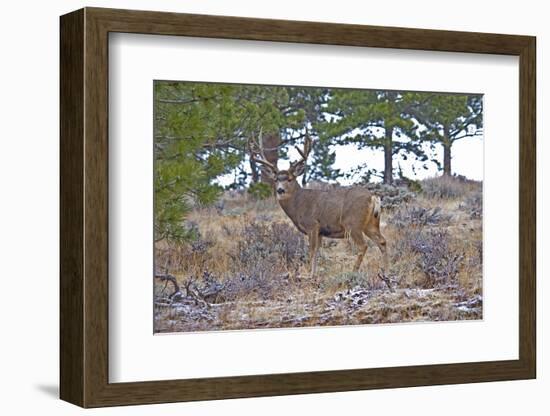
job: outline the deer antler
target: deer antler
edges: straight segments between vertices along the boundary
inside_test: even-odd
[[[291,163],[290,170],[295,176],[299,176],[304,173],[307,159],[312,149],[312,141],[309,135],[310,134],[306,134],[303,150],[296,146],[294,147],[300,155],[301,159],[297,161]]]
[[[259,137],[259,144],[255,142],[251,138],[249,141],[250,156],[253,161],[264,166],[269,169],[273,173],[277,173],[277,167],[268,161],[264,153],[262,137],[262,128],[260,128]],[[258,155],[262,158],[258,158],[257,156]]]
[[[295,148],[298,152],[304,161],[306,161],[312,149],[312,141],[309,135],[306,135],[305,139],[304,148],[302,151],[298,146],[295,146]]]

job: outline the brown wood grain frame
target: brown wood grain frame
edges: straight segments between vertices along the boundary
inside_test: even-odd
[[[536,203],[535,130],[536,120],[535,37],[524,36],[336,24],[92,8],[85,8],[63,16],[60,20],[60,145],[60,395],[62,399],[83,407],[91,407],[343,391],[536,378],[536,373]],[[108,36],[112,32],[285,42],[510,55],[518,56],[520,69],[519,92],[519,227],[519,359],[515,360],[279,374],[123,383],[110,383],[108,377],[108,220]]]

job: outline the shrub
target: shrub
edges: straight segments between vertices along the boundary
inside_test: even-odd
[[[208,249],[214,245],[214,242],[209,240],[205,240],[201,238],[198,239],[190,243],[191,253],[196,254],[205,254],[208,250]]]
[[[430,209],[419,206],[408,206],[398,210],[393,216],[391,221],[393,225],[397,227],[412,226],[422,226],[431,225],[446,224],[450,222],[452,215],[444,213],[440,207]]]
[[[468,197],[459,205],[459,209],[467,213],[471,219],[477,219],[482,218],[483,213],[482,202],[482,196],[481,192],[477,192],[472,195]]]
[[[483,243],[481,240],[477,240],[473,243],[473,247],[474,249],[472,255],[469,256],[469,266],[473,268],[477,268],[481,270],[482,269],[483,261]]]
[[[275,278],[269,271],[264,270],[257,273],[249,274],[240,273],[225,279],[223,288],[222,297],[222,301],[232,301],[253,296],[259,299],[263,300],[275,298],[282,288],[280,279]]]
[[[241,234],[238,244],[238,258],[243,270],[254,268],[263,268],[267,267],[271,264],[283,263],[287,268],[292,267],[296,268],[305,261],[307,250],[307,246],[302,234],[298,232],[291,226],[285,223],[263,223],[254,221],[246,225]]]
[[[342,272],[344,273],[337,274],[333,276],[329,279],[325,279],[321,281],[321,286],[324,291],[328,288],[340,288],[345,287],[351,289],[357,287],[368,289],[372,289],[371,284],[368,279],[367,273],[363,272]]]
[[[396,208],[412,200],[416,197],[415,193],[411,192],[405,187],[396,186],[383,184],[384,183],[370,183],[365,185],[367,189],[371,191],[375,194],[381,197],[381,202],[382,208],[389,208],[391,209]]]
[[[265,273],[254,274],[248,276],[243,273],[227,277],[222,281],[215,275],[206,271],[203,274],[201,282],[193,282],[193,287],[203,300],[210,303],[219,303],[233,301],[255,295],[263,299],[270,298],[273,294],[274,289],[278,282]]]
[[[409,190],[415,193],[420,193],[422,190],[422,186],[419,180],[415,180],[410,178],[405,177],[404,175],[400,174],[400,177],[394,181],[394,184],[399,187],[405,187]]]
[[[268,184],[261,182],[256,182],[258,183],[253,183],[249,186],[248,190],[248,194],[252,196],[255,200],[261,200],[266,199],[273,195],[273,191],[272,187]]]
[[[437,230],[431,230],[419,233],[410,242],[412,250],[420,255],[418,260],[417,265],[426,277],[426,285],[431,287],[443,284],[449,284],[453,283],[459,271],[461,263],[464,258],[463,254],[457,253],[451,248],[447,231]]]
[[[432,178],[422,181],[422,191],[425,196],[429,198],[450,199],[463,197],[466,193],[470,191],[470,187],[468,185],[469,181],[455,177],[445,175],[438,177]]]
[[[428,288],[447,285],[456,283],[456,279],[461,267],[464,256],[463,252],[458,252],[451,246],[451,238],[447,231],[435,229],[421,229],[405,228],[401,234],[399,239],[395,242],[395,248],[392,252],[392,263],[397,264],[401,263],[401,274],[408,275],[419,271],[424,278],[424,282],[417,282]],[[412,253],[412,257],[406,256],[407,260],[403,262],[404,253]]]
[[[294,264],[300,264],[304,262],[308,253],[307,245],[303,236],[287,223],[280,223],[276,222],[271,224],[271,231],[273,235],[272,239],[274,244],[274,250],[285,262],[288,268]]]
[[[220,303],[236,301],[254,298],[263,301],[280,297],[285,295],[288,289],[286,285],[288,275],[275,275],[272,269],[264,269],[257,269],[249,273],[241,272],[226,276],[223,278],[208,271],[204,271],[199,279],[192,276],[184,282],[185,296],[198,299],[205,302],[212,303]]]

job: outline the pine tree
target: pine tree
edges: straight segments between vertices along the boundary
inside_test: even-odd
[[[431,142],[440,144],[443,148],[443,162],[442,167],[444,175],[452,176],[452,147],[455,142],[468,137],[482,135],[483,121],[482,117],[483,105],[482,95],[436,94],[430,94],[428,99],[418,100],[408,109],[414,118],[425,127],[424,137]],[[441,162],[437,164],[441,167]]]
[[[384,156],[384,171],[383,175],[384,183],[391,184],[393,180],[393,160],[396,155],[400,155],[405,159],[411,154],[425,161],[427,156],[422,152],[421,143],[417,135],[417,125],[406,111],[410,104],[412,98],[410,94],[394,91],[348,90],[333,90],[325,112],[330,115],[328,121],[322,126],[323,136],[335,144],[355,144],[360,148],[366,147],[383,150]]]
[[[158,81],[155,85],[155,240],[166,239],[181,241],[194,237],[183,225],[183,221],[193,204],[210,204],[218,198],[222,190],[214,181],[219,176],[231,172],[243,163],[246,155],[247,141],[262,125],[264,129],[278,130],[282,120],[277,103],[287,100],[285,89],[269,87]]]

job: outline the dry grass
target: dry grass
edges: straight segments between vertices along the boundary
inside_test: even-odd
[[[318,274],[315,279],[308,278],[307,243],[273,199],[256,201],[246,194],[227,193],[215,207],[195,209],[186,221],[199,232],[199,239],[187,245],[176,246],[166,242],[157,243],[156,262],[158,272],[174,274],[182,288],[182,293],[169,299],[170,290],[163,284],[156,283],[155,298],[155,332],[168,332],[379,323],[482,319],[482,234],[481,183],[451,178],[438,178],[422,182],[422,190],[412,197],[409,192],[399,192],[407,196],[404,202],[394,204],[396,192],[389,190],[393,208],[389,206],[384,209],[381,228],[388,241],[390,260],[389,274],[397,291],[391,293],[377,275],[381,265],[381,254],[371,242],[360,272],[351,273],[356,254],[353,245],[346,240],[324,239],[318,262]]]

